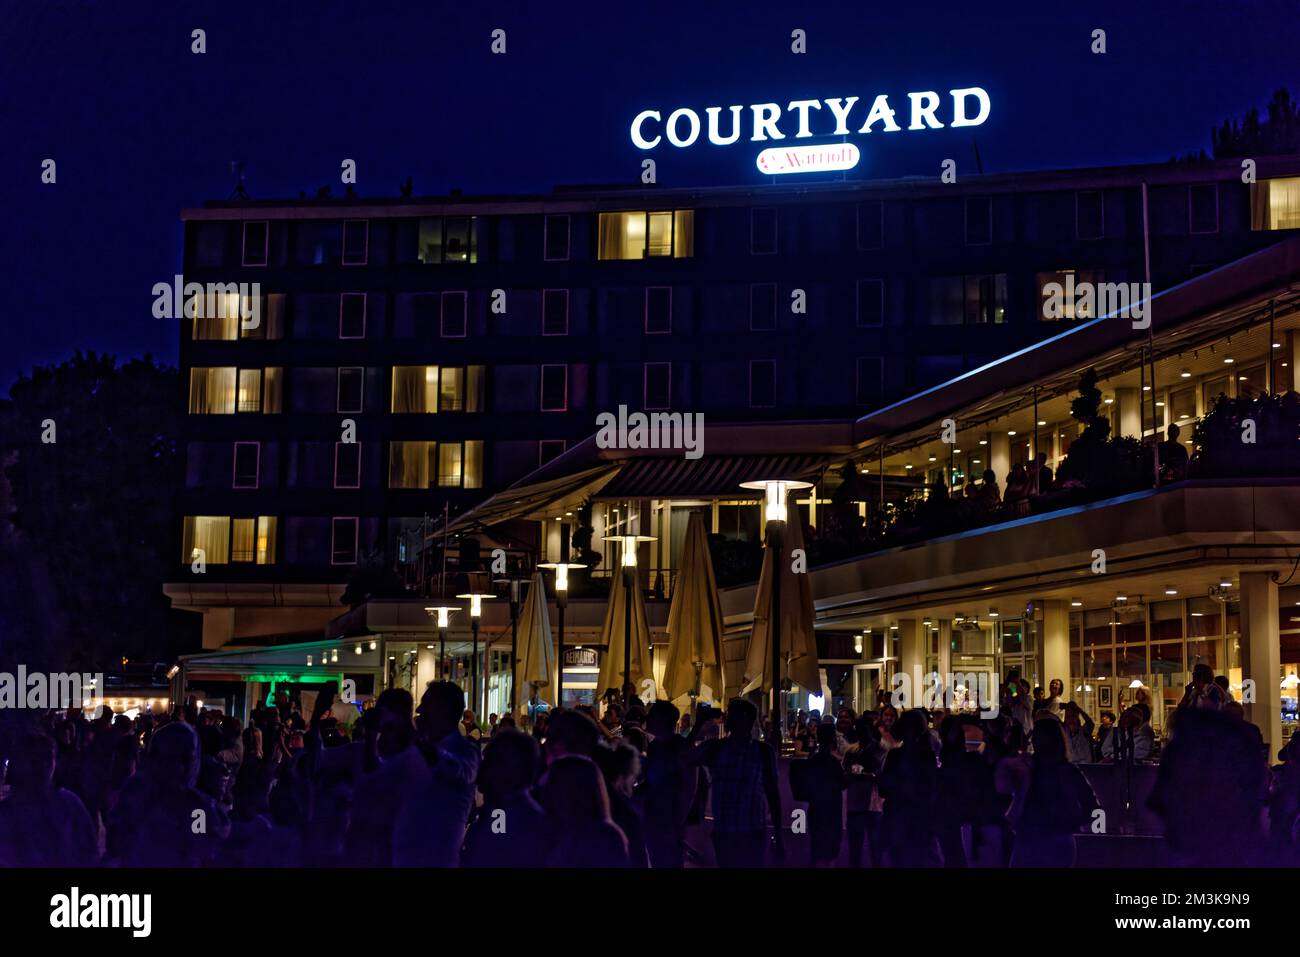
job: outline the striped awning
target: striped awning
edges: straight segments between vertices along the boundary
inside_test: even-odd
[[[778,478],[796,480],[807,480],[814,477],[833,460],[829,455],[705,456],[692,460],[680,454],[674,456],[630,459],[625,462],[617,475],[601,488],[593,498],[604,501],[646,498],[683,498],[729,496],[740,498],[758,498],[759,493],[739,488],[742,482]]]

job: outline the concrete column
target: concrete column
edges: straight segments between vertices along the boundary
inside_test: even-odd
[[[1270,763],[1276,762],[1276,753],[1282,742],[1280,702],[1280,685],[1281,677],[1278,588],[1269,573],[1244,571],[1241,576],[1241,614],[1243,678],[1253,681],[1254,702],[1245,704],[1246,718],[1259,727],[1268,749]]]
[[[1044,670],[1043,681],[1044,688],[1050,688],[1050,680],[1059,678],[1063,683],[1065,689],[1063,701],[1071,700],[1073,692],[1071,679],[1069,635],[1069,607],[1067,602],[1060,600],[1042,601],[1043,617],[1041,625],[1043,661]]]
[[[1141,423],[1139,397],[1144,394],[1137,389],[1129,388],[1115,389],[1115,400],[1119,407],[1118,418],[1120,436],[1131,437],[1141,437]]]
[[[899,672],[906,676],[906,683],[895,686],[911,691],[905,703],[909,707],[919,704],[923,690],[917,682],[924,680],[924,646],[921,636],[921,623],[915,619],[898,621]]]
[[[953,672],[951,651],[953,630],[951,619],[941,619],[936,622],[939,629],[939,655],[938,668],[945,693],[951,693],[953,689],[949,685],[950,676]],[[940,707],[947,707],[948,703],[946,697]]]
[[[235,607],[213,607],[204,610],[202,621],[202,647],[205,651],[219,649],[229,643],[233,637],[235,623]]]
[[[1000,492],[1005,492],[1005,483],[1010,470],[1010,439],[1004,430],[1000,432],[995,432],[990,436],[989,455],[989,467],[994,471]]]

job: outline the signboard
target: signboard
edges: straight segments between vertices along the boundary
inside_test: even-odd
[[[564,667],[596,667],[598,663],[598,652],[591,648],[569,648],[564,650]]]
[[[760,143],[828,137],[841,137],[965,127],[982,125],[990,115],[991,101],[986,91],[979,87],[950,89],[946,98],[935,91],[912,92],[892,102],[888,94],[878,94],[869,101],[857,96],[794,100],[783,105],[775,102],[703,108],[680,107],[672,110],[647,109],[635,114],[630,127],[631,141],[638,150],[649,151],[665,142],[681,150],[705,142],[722,148],[738,143],[744,135],[747,142]],[[815,146],[806,145],[764,148],[755,161],[760,171],[769,174],[850,170],[857,165],[861,155],[858,146],[846,141]]]

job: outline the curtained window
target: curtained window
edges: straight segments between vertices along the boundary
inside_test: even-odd
[[[1266,179],[1251,185],[1251,230],[1275,230],[1300,228],[1300,177]]]
[[[200,557],[200,550],[206,564],[226,564],[229,560],[230,518],[225,516],[185,516],[183,527],[183,546],[182,563],[190,564]]]
[[[236,369],[232,367],[195,367],[191,369],[189,409],[190,414],[233,414],[236,410]]]
[[[429,413],[437,411],[438,366],[394,366],[393,371],[391,409],[393,413]]]
[[[693,210],[636,211],[600,213],[598,223],[598,258],[602,260],[622,260],[658,257],[688,258],[693,256]]]
[[[430,488],[430,477],[436,473],[435,456],[437,443],[422,441],[393,441],[390,446],[389,488],[399,489]]]

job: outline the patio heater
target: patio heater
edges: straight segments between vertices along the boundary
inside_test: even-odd
[[[554,706],[558,708],[563,706],[563,679],[564,657],[565,616],[568,599],[569,571],[588,567],[581,564],[563,561],[539,563],[537,568],[554,571],[558,630],[556,648],[557,666],[556,670],[557,680]]]
[[[773,736],[772,747],[779,750],[782,736],[781,641],[781,593],[784,532],[787,520],[787,498],[790,491],[812,488],[811,482],[769,479],[741,483],[741,488],[762,491],[764,495],[765,534],[767,547],[772,550],[772,567],[769,614],[769,642],[771,650],[771,682],[772,688],[769,718]]]
[[[459,599],[467,599],[470,603],[471,628],[472,638],[471,669],[471,694],[470,699],[473,703],[476,721],[482,718],[478,684],[478,657],[480,626],[483,600],[496,597],[492,592],[481,592],[476,590],[455,596]]]
[[[636,534],[605,536],[604,541],[616,541],[622,546],[621,562],[623,586],[625,590],[623,671],[622,702],[625,710],[635,691],[630,679],[631,635],[633,590],[637,587],[637,548],[642,543],[655,541],[655,537]],[[629,528],[632,519],[629,514]]]
[[[436,680],[446,680],[446,665],[445,652],[446,636],[450,614],[459,611],[460,607],[444,606],[425,607],[424,611],[432,617],[436,613],[439,636],[439,644],[436,674]]]
[[[509,586],[509,601],[511,625],[511,645],[510,656],[511,678],[508,705],[510,713],[514,715],[516,703],[516,694],[514,680],[517,653],[518,631],[518,622],[521,605],[521,586],[531,579],[525,578],[508,576],[495,579],[494,584]]]

